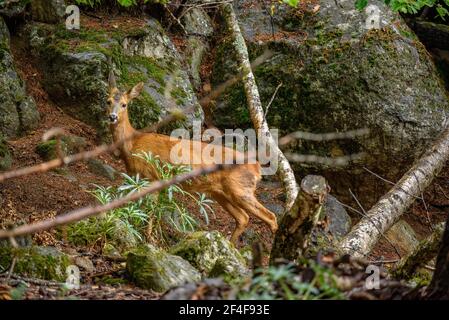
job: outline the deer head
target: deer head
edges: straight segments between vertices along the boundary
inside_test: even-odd
[[[108,103],[108,117],[111,125],[116,125],[118,124],[128,117],[127,110],[128,104],[135,98],[139,96],[143,89],[145,83],[141,82],[139,83],[131,89],[127,91],[120,91],[117,87],[115,76],[112,70],[109,75],[109,96],[107,101]]]

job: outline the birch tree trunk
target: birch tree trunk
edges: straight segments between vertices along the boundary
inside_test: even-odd
[[[289,162],[285,156],[279,148],[270,131],[266,121],[254,75],[252,71],[249,57],[247,47],[239,26],[232,4],[228,3],[223,5],[223,15],[225,19],[232,36],[239,64],[246,76],[242,79],[250,113],[250,115],[254,128],[258,133],[258,138],[266,142],[266,146],[271,146],[271,150],[277,154],[278,160],[278,175],[283,184],[286,191],[286,211],[290,210],[293,205],[298,193],[298,188],[294,174]]]
[[[360,257],[369,254],[383,233],[385,233],[401,216],[415,200],[416,197],[420,197],[422,193],[428,186],[431,182],[436,174],[441,170],[449,156],[449,126],[442,133],[438,140],[436,140],[432,146],[412,167],[390,191],[386,194],[369,210],[365,216],[340,243],[342,250],[354,256]]]

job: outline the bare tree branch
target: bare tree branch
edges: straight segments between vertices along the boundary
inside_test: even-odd
[[[118,208],[125,205],[130,202],[138,200],[148,194],[156,192],[175,184],[182,183],[200,176],[205,175],[222,170],[229,170],[238,165],[239,164],[230,164],[226,165],[222,164],[218,164],[196,169],[184,174],[179,175],[168,180],[154,181],[151,185],[136,192],[115,200],[104,205],[98,205],[85,207],[73,210],[65,214],[59,215],[53,219],[48,219],[33,223],[24,225],[8,230],[0,230],[0,238],[13,238],[19,236],[30,234],[47,230],[60,226],[68,224]]]

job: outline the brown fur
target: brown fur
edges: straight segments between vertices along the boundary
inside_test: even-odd
[[[236,227],[231,237],[231,241],[235,243],[248,225],[250,215],[257,217],[267,224],[274,233],[278,227],[276,217],[273,213],[260,204],[255,196],[256,186],[261,177],[260,164],[242,164],[229,171],[212,173],[205,177],[195,179],[190,183],[182,186],[185,190],[204,193],[219,203],[236,221]],[[182,141],[189,147],[192,155],[194,143],[201,143],[202,148],[208,144],[187,140],[175,139],[168,136],[154,133],[147,133],[129,141],[120,149],[121,157],[125,162],[129,174],[139,174],[145,177],[155,180],[159,178],[156,170],[149,165],[143,160],[132,155],[143,152],[151,152],[165,162],[171,162],[170,153],[173,147]],[[110,79],[110,96],[108,100],[110,107],[109,112],[117,115],[117,122],[111,125],[111,130],[115,142],[125,138],[136,132],[129,122],[127,104],[141,92],[144,84],[139,84],[128,92],[122,93],[116,88],[114,79]],[[214,164],[215,160],[211,158],[208,163],[204,162],[199,165],[183,164],[188,165],[194,169],[206,165]],[[238,151],[227,149],[228,152],[233,152],[234,158],[238,155]],[[223,148],[223,155],[226,148]]]

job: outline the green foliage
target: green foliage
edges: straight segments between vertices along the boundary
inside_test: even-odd
[[[300,0],[282,0],[282,2],[289,5],[293,7],[297,7],[298,4]]]
[[[121,7],[127,8],[141,4],[152,3],[156,3],[167,4],[169,0],[112,0],[108,1],[102,0],[75,0],[75,3],[79,5],[83,5],[91,7],[95,7],[106,4],[104,3],[107,2],[111,2],[111,1],[115,4],[119,5]]]
[[[209,224],[208,211],[213,212],[210,206],[212,201],[206,198],[204,194],[198,193],[194,195],[184,190],[178,185],[173,185],[161,191],[155,200],[147,204],[152,213],[150,217],[153,220],[149,222],[153,225],[153,230],[160,240],[163,235],[163,227],[166,222],[177,231],[184,233],[194,231],[198,225],[197,221],[190,213],[186,206],[176,200],[176,195],[186,197],[193,201],[197,205],[207,224]],[[161,180],[168,180],[179,174],[189,172],[190,168],[186,166],[175,166],[169,163],[163,162],[156,156],[154,156],[150,153],[143,153],[136,156],[144,160],[156,169],[159,174]]]
[[[444,20],[449,14],[447,7],[449,7],[449,0],[383,0],[388,5],[395,11],[407,14],[418,14],[424,7],[435,8],[436,11],[439,17]],[[368,0],[356,0],[355,7],[359,10],[363,10],[368,4]]]
[[[145,242],[144,232],[148,230],[154,241],[165,242],[167,238],[166,230],[174,230],[182,233],[194,231],[198,225],[198,221],[194,218],[185,205],[179,201],[179,196],[187,197],[195,203],[207,223],[209,223],[208,212],[214,212],[210,206],[211,200],[207,199],[203,193],[195,195],[183,190],[179,185],[173,185],[154,195],[150,194],[134,202],[130,202],[126,206],[112,210],[103,217],[93,217],[79,222],[68,227],[68,238],[70,242],[81,245],[111,242],[116,245],[121,240],[117,238],[117,226],[121,227],[124,232],[138,242]],[[91,192],[100,204],[105,204],[139,191],[149,186],[150,182],[146,179],[142,179],[139,175],[132,177],[123,173],[124,183],[118,187],[106,187],[98,186]],[[156,170],[161,180],[167,180],[190,170],[187,166],[176,166],[162,162],[159,158],[148,153],[133,155],[141,158]]]
[[[253,278],[250,284],[242,287],[239,292],[238,298],[245,300],[307,300],[330,299],[345,299],[344,295],[337,287],[334,279],[332,275],[332,271],[311,261],[308,272],[298,273],[297,268],[293,263],[276,266],[271,266],[265,270],[259,270],[259,275]],[[308,273],[313,275],[311,281],[305,281],[304,275]]]

